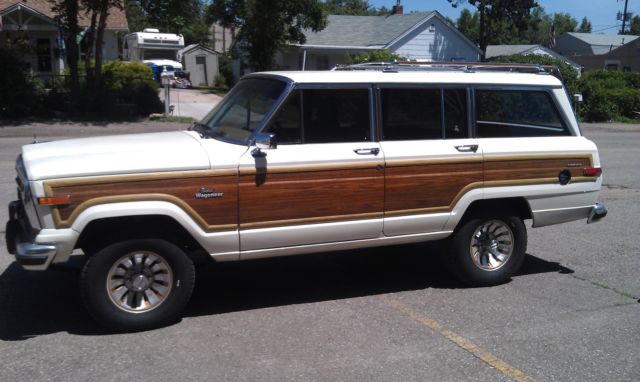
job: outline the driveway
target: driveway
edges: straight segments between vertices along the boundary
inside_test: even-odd
[[[191,117],[197,120],[202,119],[209,111],[215,107],[222,97],[199,90],[191,89],[176,89],[172,88],[170,91],[170,105],[174,106],[173,116]],[[160,99],[164,101],[164,89],[161,89],[159,93]]]

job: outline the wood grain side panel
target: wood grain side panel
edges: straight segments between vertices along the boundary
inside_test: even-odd
[[[92,200],[104,200],[125,201],[130,197],[135,200],[141,200],[136,196],[149,195],[148,200],[163,200],[163,196],[174,197],[187,205],[191,211],[186,211],[196,214],[195,218],[199,218],[207,227],[237,225],[237,176],[219,176],[217,177],[201,177],[166,179],[154,180],[154,179],[123,182],[97,183],[93,182],[72,184],[55,185],[51,186],[50,191],[53,195],[71,195],[71,204],[57,208],[58,215],[63,225],[69,225],[73,221],[68,221],[70,217],[75,216],[79,213],[78,209],[86,208]],[[195,195],[203,186],[224,194],[221,198],[196,199]],[[112,198],[120,196],[123,198]]]
[[[297,219],[303,224],[315,220],[333,221],[347,220],[351,217],[356,218],[382,216],[384,196],[384,170],[380,168],[370,168],[366,169],[333,170],[314,172],[286,173],[269,173],[240,176],[239,191],[241,202],[239,220],[241,226],[256,227],[259,222],[263,226],[272,226],[285,221],[289,224],[294,224]]]
[[[391,167],[386,169],[386,180],[385,211],[390,211],[425,209],[449,207],[463,189],[472,183],[482,182],[483,178],[482,171],[482,163],[442,164],[435,164],[400,167]]]
[[[544,178],[557,178],[560,172],[565,169],[570,171],[572,178],[581,177],[585,168],[591,167],[591,159],[583,157],[567,157],[565,158],[513,160],[491,161],[485,162],[485,181],[489,182],[492,181],[517,180]]]

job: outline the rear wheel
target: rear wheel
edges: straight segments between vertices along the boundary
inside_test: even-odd
[[[462,281],[472,286],[485,286],[503,283],[509,280],[519,269],[524,259],[527,243],[527,235],[525,226],[520,218],[512,215],[492,216],[488,214],[474,217],[460,226],[451,238],[450,252],[447,261],[454,274]]]
[[[193,263],[183,251],[170,242],[157,239],[126,240],[125,241],[108,245],[89,258],[84,267],[81,278],[81,286],[84,303],[91,314],[102,325],[115,330],[143,330],[165,325],[178,317],[190,298],[195,282],[195,272]]]

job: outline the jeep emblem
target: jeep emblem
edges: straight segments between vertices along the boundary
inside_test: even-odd
[[[195,198],[198,199],[204,199],[219,198],[223,197],[224,193],[220,192],[217,192],[213,189],[208,188],[203,186],[202,188],[201,186],[199,192],[195,193]]]

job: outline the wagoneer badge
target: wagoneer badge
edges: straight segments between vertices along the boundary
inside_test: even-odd
[[[212,189],[205,187],[201,187],[199,191],[200,192],[195,193],[195,198],[198,199],[202,199],[219,198],[223,197],[224,193],[220,192],[217,192],[213,189]]]

